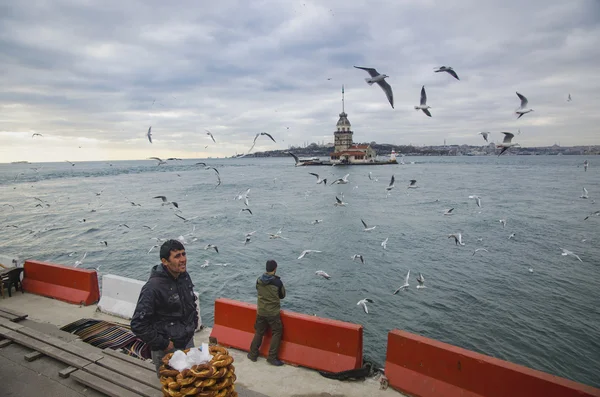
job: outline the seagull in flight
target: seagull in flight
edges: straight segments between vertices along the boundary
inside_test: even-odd
[[[417,281],[419,284],[417,285],[417,289],[419,289],[426,288],[425,284],[424,286],[425,280],[422,274],[420,272],[418,278],[417,276]]]
[[[74,265],[75,269],[76,268],[82,264],[83,264],[83,262],[87,255],[87,251],[86,251],[80,260],[76,261]]]
[[[197,218],[200,216],[195,216],[191,218],[186,218],[176,213],[175,212],[175,216],[176,216],[184,221],[184,223],[186,223],[192,221],[192,220]]]
[[[323,220],[319,219],[312,221],[311,224],[317,224],[323,222]]]
[[[336,203],[334,203],[334,206],[344,206],[348,203],[346,203],[341,200],[336,196]]]
[[[500,219],[499,221],[503,226],[504,229],[506,225],[506,220],[504,219]]]
[[[152,127],[150,126],[147,132],[147,137],[150,143],[152,143],[152,136],[151,129]]]
[[[584,218],[584,220],[586,220],[592,216],[600,216],[600,210],[593,212],[589,215]]]
[[[407,289],[409,287],[409,283],[410,269],[405,277],[404,282],[399,288],[394,291],[393,295],[397,294],[399,291]]]
[[[357,305],[362,305],[364,311],[367,315],[369,313],[368,310],[366,303],[374,303],[373,300],[369,299],[368,297],[357,302]]]
[[[216,184],[215,188],[221,185],[221,181],[219,172],[216,168],[212,167],[207,167],[204,169],[208,170],[211,169],[215,171],[217,178],[217,186]]]
[[[376,83],[379,85],[384,92],[392,108],[394,108],[393,92],[391,86],[384,80],[390,76],[384,74],[380,74],[375,68],[371,68],[354,66],[355,68],[364,70],[368,72],[371,77],[369,78],[365,78],[365,80],[370,86]]]
[[[452,212],[455,209],[453,208],[449,208],[451,209],[447,209],[444,213],[444,215],[453,215]]]
[[[75,166],[75,163],[72,162],[68,160],[65,160],[65,162],[69,162],[68,163],[72,165],[70,166]]]
[[[173,204],[171,205],[175,206],[176,208],[180,208],[179,207],[177,202],[172,202],[168,201],[167,197],[165,196],[156,196],[152,198],[158,198],[162,200],[162,202],[161,206]]]
[[[584,187],[583,186],[583,191],[581,196],[579,197],[583,199],[588,199],[588,192],[586,188]]]
[[[163,164],[167,164],[167,162],[158,157],[149,157],[149,159],[152,159],[158,161],[157,167],[158,166],[159,166]]]
[[[301,259],[305,257],[307,254],[312,253],[320,253],[323,251],[315,250],[304,250],[297,259]]]
[[[424,86],[422,86],[421,94],[420,99],[420,105],[418,106],[414,106],[415,110],[422,110],[427,116],[432,117],[432,116],[429,110],[431,107],[426,104],[427,100],[427,97],[426,92]]]
[[[391,191],[394,187],[395,179],[394,175],[392,175],[390,181],[389,185],[386,187],[386,191]]]
[[[44,136],[40,133],[33,133],[32,136],[33,139],[36,135],[37,136],[43,137]]]
[[[571,102],[572,100],[570,92],[568,95],[567,102]]]
[[[479,196],[474,195],[470,195],[469,198],[471,199],[475,199],[476,202],[478,207],[481,207],[481,200]]]
[[[455,78],[455,79],[460,80],[458,76],[452,67],[450,67],[442,66],[437,69],[439,70],[435,70],[436,73],[441,72],[446,72]]]
[[[472,256],[474,256],[477,252],[482,251],[489,252],[487,249],[483,248],[478,248],[476,249],[475,249]]]
[[[265,132],[260,132],[262,133],[257,133],[255,136],[252,147],[250,148],[248,152],[252,151],[253,147],[254,148],[256,141],[257,140],[259,136],[263,135],[268,136],[275,144],[276,142],[275,140],[269,133]]]
[[[352,256],[352,260],[360,259],[361,263],[363,264],[365,263],[364,258],[363,256],[359,254],[356,254]]]
[[[373,178],[372,176],[372,172],[369,172],[368,176],[370,180],[377,182],[378,180],[377,178]]]
[[[240,210],[240,213],[244,211],[246,211],[251,215],[253,215],[252,211],[248,208],[244,208]]]
[[[521,118],[524,114],[534,111],[530,108],[527,108],[528,104],[528,99],[520,93],[516,92],[516,94],[520,100],[522,102],[521,103],[520,107],[514,112],[518,115],[517,119]]]
[[[330,185],[339,184],[347,184],[348,182],[348,178],[350,174],[346,174],[343,178],[339,178],[332,182]]]
[[[315,272],[315,274],[323,277],[328,280],[332,277],[325,272],[321,270],[319,270]]]
[[[297,166],[302,165],[302,164],[299,159],[296,155],[290,152],[286,152],[288,151],[284,152],[283,153],[291,155],[294,158],[295,162],[295,166]]]
[[[466,245],[462,242],[462,237],[461,233],[457,233],[455,234],[450,234],[449,233],[448,238],[454,238],[455,242],[456,245],[460,245],[462,246]]]
[[[572,256],[579,260],[581,262],[583,262],[579,256],[573,253],[573,252],[563,248],[560,249],[564,252],[561,253],[562,256]]]
[[[514,136],[515,135],[509,132],[502,132],[505,136],[502,143],[496,145],[497,148],[502,148],[502,150],[498,156],[500,156],[501,155],[511,147],[521,146],[520,145],[520,144],[511,142]]]
[[[489,132],[481,132],[478,134],[482,135],[483,139],[487,142],[489,142],[488,139],[488,138],[491,133]]]
[[[211,244],[207,244],[204,248],[206,250],[210,249],[214,249],[217,253],[219,253],[218,248],[216,245]]]
[[[315,173],[309,173],[309,174],[314,176],[318,179],[317,180],[316,184],[321,184],[322,182],[325,186],[327,182],[327,179],[325,178],[321,179],[319,175]]]
[[[381,246],[384,248],[382,249],[387,249],[387,243],[389,239],[390,238],[386,238],[381,244]]]
[[[584,168],[584,172],[586,172],[589,164],[588,161],[589,160],[585,160],[583,164]]]
[[[375,229],[376,227],[377,226],[370,227],[369,228],[362,218],[361,221],[364,227],[364,231],[371,231]]]
[[[410,182],[407,188],[418,188],[418,186],[416,184],[417,180],[413,180],[415,179],[411,180],[410,181]]]
[[[208,136],[210,136],[214,143],[216,143],[216,142],[212,133],[213,132],[208,131],[210,130],[205,129],[206,132]]]

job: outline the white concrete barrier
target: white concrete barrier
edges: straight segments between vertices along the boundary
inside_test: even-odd
[[[102,276],[102,292],[100,300],[98,304],[98,308],[101,312],[127,319],[131,319],[134,313],[137,302],[142,288],[145,282],[129,278],[109,274]],[[202,325],[199,300],[197,300],[197,307],[199,318],[199,324],[197,330],[199,330]],[[195,292],[196,297],[199,298],[199,294]]]

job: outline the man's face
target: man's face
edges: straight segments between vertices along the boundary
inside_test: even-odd
[[[168,268],[171,273],[176,274],[180,274],[186,271],[186,267],[187,259],[185,250],[170,250],[170,256],[168,260],[164,259],[161,260],[164,265]]]

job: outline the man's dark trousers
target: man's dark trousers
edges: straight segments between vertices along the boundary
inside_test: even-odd
[[[283,327],[279,313],[278,315],[268,317],[257,315],[256,321],[254,327],[256,331],[250,347],[250,357],[257,358],[259,354],[259,349],[262,343],[263,336],[268,328],[270,327],[272,332],[272,337],[269,350],[268,360],[276,360],[282,336]]]

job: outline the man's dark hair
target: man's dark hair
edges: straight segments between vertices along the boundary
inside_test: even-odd
[[[277,262],[274,260],[268,260],[266,263],[266,271],[269,272],[273,272],[277,267]]]
[[[180,250],[185,250],[185,248],[181,242],[177,240],[173,239],[169,240],[168,240],[163,243],[160,249],[160,259],[164,259],[169,260],[171,251]]]

